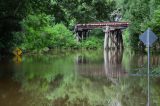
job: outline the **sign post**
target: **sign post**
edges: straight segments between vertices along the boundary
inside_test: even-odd
[[[145,44],[148,49],[148,101],[147,106],[150,106],[150,81],[149,77],[150,73],[150,47],[152,47],[152,44],[157,40],[157,36],[152,32],[150,28],[149,28],[141,35],[140,35],[139,39]]]

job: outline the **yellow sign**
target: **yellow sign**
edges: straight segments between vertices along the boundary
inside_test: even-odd
[[[22,53],[21,49],[17,48],[16,48],[13,50],[13,54],[16,56],[21,56],[22,54]]]
[[[14,63],[18,64],[22,62],[22,57],[21,59],[22,51],[22,50],[18,48],[15,48],[12,53],[15,55],[13,59]]]

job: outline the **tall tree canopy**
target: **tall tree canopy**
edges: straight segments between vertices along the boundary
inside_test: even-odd
[[[15,42],[15,41],[12,40],[15,39],[12,33],[13,32],[21,30],[21,27],[19,23],[26,18],[26,16],[33,14],[39,16],[41,16],[37,14],[43,14],[50,15],[53,19],[54,23],[62,23],[69,27],[74,25],[77,23],[84,23],[94,21],[110,21],[110,16],[111,12],[115,9],[115,5],[116,5],[114,0],[65,0],[16,0],[1,0],[0,3],[0,31],[1,35],[0,38],[0,48],[8,48],[13,46]]]
[[[15,42],[17,45],[17,42],[21,43],[19,40],[21,35],[17,36],[16,35],[12,33],[17,31],[24,30],[22,27],[21,23],[25,21],[25,20],[30,19],[28,16],[34,18],[30,20],[31,22],[34,21],[38,22],[39,19],[45,23],[46,27],[50,26],[50,23],[55,24],[61,23],[65,25],[68,29],[72,29],[75,24],[80,23],[95,22],[102,21],[100,22],[107,21],[113,21],[113,17],[110,17],[114,14],[114,10],[118,10],[122,16],[122,20],[125,21],[129,21],[130,25],[127,31],[125,31],[124,41],[125,45],[127,45],[133,47],[137,47],[141,45],[141,44],[138,38],[141,33],[148,27],[150,27],[160,36],[159,32],[159,28],[160,24],[159,25],[160,14],[159,16],[160,1],[158,0],[62,0],[26,0],[1,0],[0,3],[0,34],[1,32],[0,41],[0,48],[9,48],[15,45]],[[43,18],[44,17],[45,17],[45,16],[50,18]],[[45,22],[45,19],[49,20]],[[29,15],[34,15],[33,17]],[[160,41],[159,44],[157,45],[160,45]]]

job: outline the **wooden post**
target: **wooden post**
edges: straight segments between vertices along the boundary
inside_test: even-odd
[[[108,48],[108,44],[109,38],[108,40],[109,36],[109,26],[106,26],[105,31],[104,29],[105,34],[104,43],[104,49],[107,49]]]
[[[120,29],[120,49],[123,50],[123,40],[122,35],[122,31]]]
[[[110,30],[109,37],[109,41],[108,44],[109,42],[108,46],[110,50],[111,49],[113,45],[112,36],[112,32]]]

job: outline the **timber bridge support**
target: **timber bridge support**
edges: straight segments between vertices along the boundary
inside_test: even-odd
[[[127,28],[129,24],[128,22],[98,22],[94,23],[82,24],[77,24],[75,27],[75,28],[74,32],[75,30],[77,40],[80,41],[87,38],[88,36],[89,38],[89,31],[95,29],[102,29],[105,34],[104,41],[104,49],[113,49],[111,48],[118,49],[122,49],[123,47],[122,31],[122,30]]]

